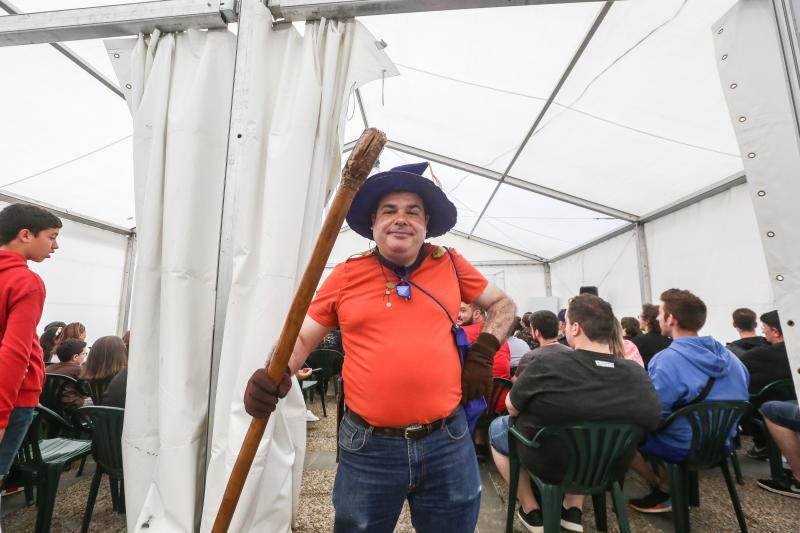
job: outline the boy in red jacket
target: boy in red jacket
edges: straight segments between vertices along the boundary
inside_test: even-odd
[[[28,268],[27,261],[43,262],[58,248],[57,239],[62,224],[59,218],[44,209],[31,205],[13,204],[0,211],[0,484],[7,473],[32,420],[44,379],[44,366],[42,352],[36,333],[36,327],[41,317],[45,296],[45,287],[40,277]]]

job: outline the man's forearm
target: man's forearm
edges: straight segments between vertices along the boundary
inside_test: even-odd
[[[494,336],[502,343],[507,337],[508,332],[515,316],[516,307],[512,299],[506,296],[491,304],[487,310],[487,315],[483,325],[482,332],[490,333]]]

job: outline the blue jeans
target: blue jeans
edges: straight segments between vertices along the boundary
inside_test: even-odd
[[[34,408],[28,407],[26,408],[15,408],[12,412],[2,440],[0,443],[0,479],[8,473],[20,446],[34,417]]]
[[[760,410],[763,416],[777,425],[790,429],[796,432],[800,432],[800,408],[796,400],[788,401],[772,401],[766,402],[761,406]]]
[[[473,533],[476,527],[480,504],[481,485],[477,462],[463,409],[458,408],[454,421],[418,440],[373,433],[373,428],[358,425],[346,413],[339,431],[339,464],[333,491],[336,533],[368,533],[393,532],[404,502],[408,498],[413,525],[418,533]]]
[[[508,457],[510,453],[509,448],[509,415],[504,415],[496,418],[491,422],[488,431],[488,436],[491,447],[495,449],[499,453],[504,456]]]

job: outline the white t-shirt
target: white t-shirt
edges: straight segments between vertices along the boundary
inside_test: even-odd
[[[511,336],[507,340],[510,351],[510,366],[515,368],[522,356],[530,350],[530,348],[526,342],[521,339]]]

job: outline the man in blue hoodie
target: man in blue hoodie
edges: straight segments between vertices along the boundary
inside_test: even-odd
[[[657,353],[649,363],[648,372],[661,402],[661,413],[662,421],[679,408],[686,405],[703,401],[726,400],[748,400],[749,373],[743,363],[719,342],[710,336],[698,336],[698,331],[706,324],[707,308],[703,301],[687,290],[670,289],[661,293],[658,320],[662,333],[671,337],[673,341],[670,346]],[[687,421],[676,421],[663,431],[650,435],[631,466],[649,482],[653,490],[646,497],[630,500],[630,507],[638,511],[650,513],[671,512],[671,500],[668,491],[668,478],[662,470],[655,472],[642,456],[679,462],[687,457],[691,442],[691,429]]]

